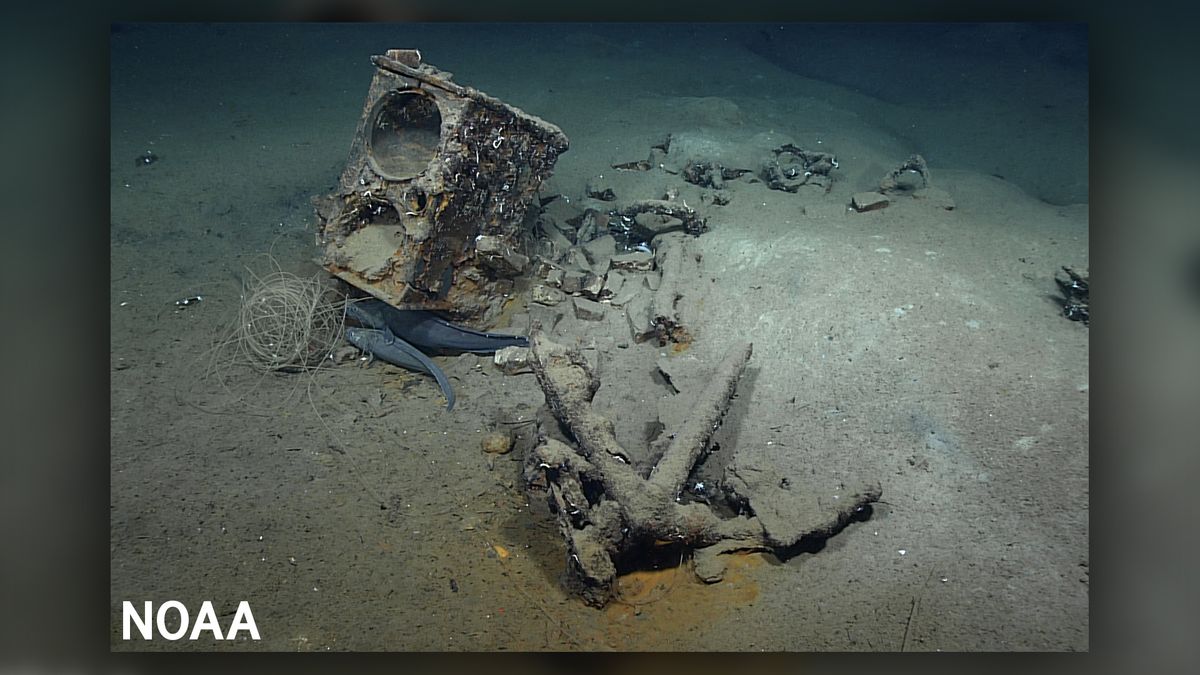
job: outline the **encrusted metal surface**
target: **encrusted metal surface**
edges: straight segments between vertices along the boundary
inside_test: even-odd
[[[317,241],[324,249],[322,264],[335,276],[397,307],[449,310],[462,317],[487,320],[499,310],[516,277],[528,266],[522,226],[528,207],[569,141],[558,127],[481,92],[452,82],[452,74],[423,63],[417,50],[390,50],[387,54],[371,58],[376,67],[345,169],[336,192],[314,200],[319,218]]]

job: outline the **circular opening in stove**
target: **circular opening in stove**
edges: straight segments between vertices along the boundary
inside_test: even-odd
[[[367,135],[367,156],[372,168],[383,178],[391,180],[406,180],[414,178],[426,170],[436,155],[440,142],[442,116],[436,103],[430,96],[414,91],[390,91],[376,103],[371,114],[369,131]]]

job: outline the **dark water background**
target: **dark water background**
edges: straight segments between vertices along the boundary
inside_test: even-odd
[[[739,80],[716,66],[729,55],[744,50],[785,71],[839,86],[886,104],[875,111],[879,125],[907,141],[933,165],[999,175],[1052,204],[1087,201],[1088,123],[1088,66],[1086,26],[1057,24],[448,24],[116,25],[111,36],[114,143],[128,136],[154,127],[185,130],[203,119],[254,115],[295,139],[348,144],[373,69],[367,57],[391,47],[419,47],[427,60],[464,81],[573,130],[556,115],[554,93],[590,87],[596,100],[618,108],[622,98],[647,92],[680,96],[804,94],[802,79],[791,93],[760,84],[746,71]],[[296,177],[329,180],[330,166],[290,166]],[[596,88],[606,70],[624,82],[620,90]],[[664,68],[689,57],[695,66],[689,73]],[[641,74],[623,70],[632,59],[641,64]],[[244,136],[210,141],[250,141]],[[714,75],[703,76],[710,63]]]

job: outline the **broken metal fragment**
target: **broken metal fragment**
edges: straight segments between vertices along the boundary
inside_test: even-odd
[[[910,195],[919,190],[929,187],[931,179],[926,162],[920,154],[913,154],[883,178],[880,184],[880,191],[885,194],[905,194]]]

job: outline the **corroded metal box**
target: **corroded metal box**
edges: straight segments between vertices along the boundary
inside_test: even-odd
[[[452,75],[422,62],[420,52],[409,49],[372,57],[376,69],[338,190],[314,200],[318,217],[317,243],[323,248],[322,263],[333,275],[399,308],[449,310],[462,318],[488,320],[499,310],[502,298],[512,290],[513,280],[528,267],[522,226],[529,206],[569,141],[556,126],[472,88],[451,82]]]

